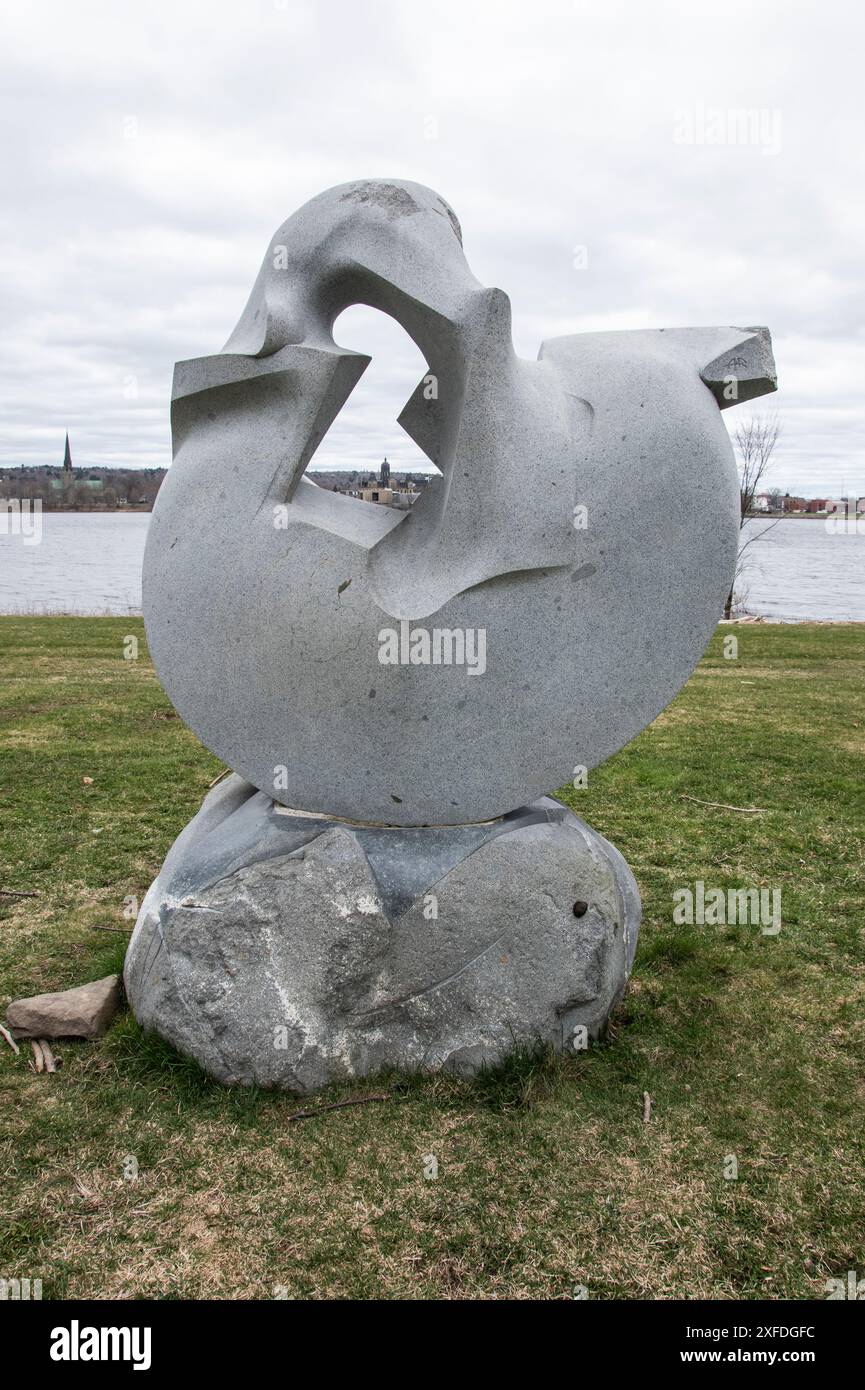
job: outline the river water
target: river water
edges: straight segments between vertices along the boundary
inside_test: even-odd
[[[829,530],[823,518],[787,518],[775,522],[759,519],[748,521],[744,529],[745,542],[756,537],[743,553],[741,574],[736,586],[747,610],[773,621],[865,621],[865,518],[860,519],[855,534],[837,534]]]
[[[38,518],[5,518],[0,514],[0,612],[107,614],[125,615],[141,611],[141,565],[149,518],[147,513],[47,513]],[[747,552],[747,565],[737,587],[745,596],[747,610],[775,621],[865,621],[865,522],[860,523],[860,534],[830,534],[822,519],[785,519],[774,524],[760,519],[746,523],[745,536],[760,535]],[[24,531],[41,519],[41,538],[34,544]]]
[[[21,517],[17,535],[11,533],[18,518],[0,516],[0,613],[26,612],[128,615],[141,612],[141,567],[150,513],[71,513],[45,512],[39,517]],[[27,527],[41,522],[41,539],[24,534]]]

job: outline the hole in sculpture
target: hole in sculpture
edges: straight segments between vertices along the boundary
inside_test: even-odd
[[[343,311],[334,323],[333,338],[341,346],[365,353],[372,359],[310,461],[306,474],[321,486],[332,487],[335,480],[352,488],[371,478],[377,483],[384,458],[389,462],[392,483],[400,481],[409,473],[438,477],[440,472],[397,422],[397,418],[428,368],[421,351],[399,323],[384,312],[356,304]]]
[[[588,903],[578,899],[573,906],[573,913],[575,917],[580,918],[588,911]]]

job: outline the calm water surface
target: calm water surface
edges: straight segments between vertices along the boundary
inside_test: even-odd
[[[39,544],[27,544],[24,535],[0,534],[0,612],[71,613],[124,615],[141,612],[141,566],[150,513],[48,513],[41,514],[42,534]]]
[[[122,513],[45,513],[42,517],[42,536],[40,544],[26,545],[22,536],[0,532],[0,611],[123,615],[141,612],[141,564],[150,514]],[[747,610],[777,621],[865,621],[865,524],[857,535],[829,535],[822,519],[785,519],[773,525],[766,521],[749,521],[744,535],[763,534],[747,551],[747,566],[737,587],[746,597]]]
[[[830,534],[823,519],[788,519],[776,522],[753,520],[746,523],[745,538],[758,537],[743,555],[744,568],[736,587],[744,597],[746,610],[776,621],[865,621],[865,519],[860,519],[857,534]]]

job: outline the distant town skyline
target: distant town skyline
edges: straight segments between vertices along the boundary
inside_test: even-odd
[[[306,470],[310,475],[336,473],[367,475],[378,474],[383,462],[392,462],[383,452],[378,459],[342,461],[321,461],[316,455]],[[117,468],[122,471],[134,469],[136,465],[80,461],[72,462],[70,436],[66,431],[62,457],[59,463],[41,463],[15,464],[8,461],[0,462],[0,471],[16,468],[35,469],[58,467],[68,471]],[[827,496],[838,497],[863,495],[865,488],[852,483],[834,491],[806,482],[800,483],[794,488],[781,479],[776,478],[768,483],[766,491],[779,490],[809,499]],[[420,453],[419,458],[407,465],[393,466],[394,477],[416,474],[438,476],[439,470]],[[170,459],[167,465],[138,465],[141,471],[170,467]]]
[[[344,463],[311,463],[306,471],[312,478],[345,475],[346,479],[354,475],[360,480],[370,478],[383,479],[383,466],[387,465],[388,475],[397,480],[402,478],[439,476],[439,470],[424,459],[415,466],[391,469],[388,457],[384,454],[379,460]],[[84,476],[90,471],[97,472],[111,471],[116,466],[109,464],[72,463],[70,439],[66,433],[63,459],[61,464],[36,464],[20,465],[0,464],[0,478],[17,468],[26,473],[49,471]],[[759,493],[760,498],[776,492],[809,500],[828,497],[837,500],[846,497],[865,497],[865,490],[859,490],[854,486],[834,492],[830,490],[810,487],[806,484],[793,489],[775,481]],[[116,468],[117,473],[127,474],[164,473],[165,469],[160,467],[134,468],[124,466]]]
[[[79,470],[115,468],[124,471],[136,465],[116,464],[104,461],[92,462],[72,459],[70,434],[66,431],[61,459],[55,461],[19,463],[4,461],[0,464],[0,471],[13,468],[32,469],[57,468],[71,472]],[[391,468],[392,462],[385,453],[376,459],[347,462],[320,462],[315,459],[308,465],[307,472],[339,472],[378,473],[383,463]],[[416,472],[437,476],[440,470],[421,454],[420,461],[406,468],[401,466],[392,468],[394,475]],[[137,465],[141,470],[170,467],[170,459],[168,465]]]
[[[752,413],[778,412],[783,428],[769,482],[813,495],[865,489],[865,428],[860,400],[865,371],[865,290],[860,264],[865,202],[859,71],[865,12],[827,0],[821,21],[778,0],[729,0],[721,15],[710,5],[629,7],[625,24],[614,0],[538,0],[530,7],[503,0],[493,10],[442,0],[433,14],[393,0],[342,11],[339,25],[313,0],[245,6],[177,0],[169,21],[143,10],[132,27],[121,8],[96,0],[82,8],[47,0],[37,6],[6,6],[0,52],[0,104],[8,135],[0,158],[9,199],[0,231],[0,336],[6,365],[0,387],[0,465],[54,465],[67,428],[81,466],[164,467],[170,463],[169,402],[174,361],[220,351],[241,312],[273,232],[297,207],[329,185],[365,176],[410,178],[430,185],[447,198],[468,230],[465,252],[480,281],[503,288],[512,300],[514,348],[533,360],[543,339],[587,330],[766,323],[772,330],[781,388],[776,395],[724,412],[728,429]],[[371,364],[314,457],[317,467],[371,468],[384,452],[399,471],[429,466],[395,420],[427,366],[400,326],[367,307],[353,307],[335,324],[336,341],[371,354]],[[320,96],[324,52],[331,100]]]

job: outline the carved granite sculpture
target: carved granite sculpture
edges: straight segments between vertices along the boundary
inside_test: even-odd
[[[126,971],[135,1011],[222,1077],[306,1089],[386,1063],[476,1065],[501,1054],[508,1038],[539,1036],[562,1047],[582,1021],[596,1034],[625,985],[639,921],[639,900],[629,870],[609,844],[542,794],[611,755],[659,714],[693,670],[719,617],[736,560],[739,496],[733,453],[718,409],[776,388],[768,331],[731,327],[588,334],[546,341],[536,363],[515,356],[507,295],[480,285],[467,268],[457,217],[439,196],[416,183],[368,181],[333,188],[301,208],[275,233],[245,311],[222,353],[176,365],[172,411],[174,461],[153,511],[144,565],[145,616],[151,653],[166,690],[191,729],[239,775],[183,833],[143,908]],[[394,316],[420,346],[429,367],[399,421],[442,472],[407,514],[317,488],[303,471],[370,359],[334,343],[334,319],[355,302]],[[419,904],[434,889],[452,903],[444,919],[418,918]],[[282,1057],[260,1051],[283,1016],[291,1040]],[[395,900],[381,875],[387,862],[401,886]],[[476,872],[483,894],[454,887]],[[240,995],[256,1024],[239,1025]],[[582,918],[572,908],[595,892]]]

